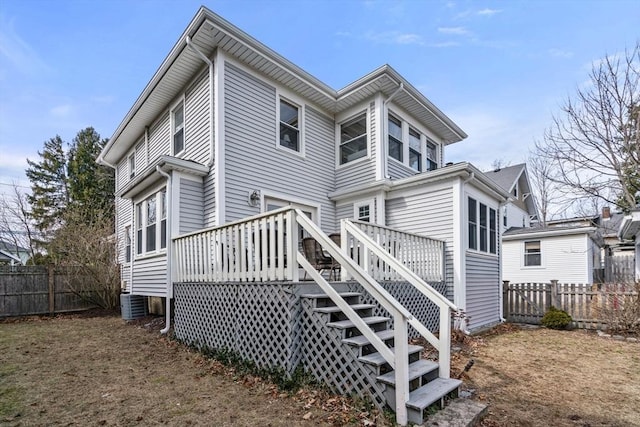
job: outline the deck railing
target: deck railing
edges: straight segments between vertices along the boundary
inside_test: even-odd
[[[400,261],[423,280],[427,282],[444,282],[444,255],[445,245],[444,241],[433,239],[399,230],[366,222],[349,220],[349,223],[357,227],[395,259]],[[350,234],[340,233],[346,240],[341,242],[341,246],[349,249],[353,258],[357,261],[359,265],[371,274],[374,279],[381,281],[392,281],[403,280],[401,274],[383,259],[366,249],[365,244]],[[348,280],[344,275],[341,280]]]

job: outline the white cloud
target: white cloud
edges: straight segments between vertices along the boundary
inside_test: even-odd
[[[469,31],[463,27],[439,27],[437,30],[439,33],[455,35],[465,35],[469,34]]]
[[[575,54],[572,52],[554,48],[548,50],[548,54],[553,57],[564,58],[572,58]]]
[[[492,16],[498,13],[502,12],[502,10],[485,8],[476,12],[478,14],[476,15],[485,16]]]
[[[56,118],[68,118],[71,114],[73,110],[72,106],[68,104],[63,104],[54,107],[50,109],[50,114]]]
[[[49,66],[42,60],[34,49],[18,35],[14,28],[14,24],[13,20],[9,21],[2,15],[0,15],[0,57],[3,57],[10,64],[22,72],[32,75],[36,75],[41,72],[49,70]]]
[[[404,33],[397,31],[387,31],[379,33],[369,32],[364,35],[364,38],[377,43],[394,44],[408,45],[409,44],[424,45],[424,40],[420,35],[412,33]]]

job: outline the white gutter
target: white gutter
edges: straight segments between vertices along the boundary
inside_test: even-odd
[[[171,211],[172,201],[172,186],[173,182],[172,175],[165,172],[157,164],[156,170],[159,174],[167,178],[167,197],[166,201],[167,205],[167,225],[166,223],[167,231],[167,261],[166,283],[167,287],[166,296],[165,319],[165,328],[160,331],[161,334],[167,334],[170,328],[170,314],[173,283],[172,268],[172,237],[171,239],[172,221]]]
[[[209,108],[210,112],[209,117],[209,138],[210,142],[209,159],[207,166],[210,167],[214,164],[214,90],[213,92],[214,84],[214,67],[213,62],[192,43],[190,36],[186,36],[186,45],[193,50],[209,67]]]
[[[382,167],[382,178],[385,179],[391,178],[388,175],[388,113],[387,106],[393,99],[398,93],[404,90],[404,86],[403,82],[400,82],[398,87],[387,99],[383,101],[382,122],[382,133],[380,141],[381,143],[383,164]],[[385,112],[387,113],[385,118]]]

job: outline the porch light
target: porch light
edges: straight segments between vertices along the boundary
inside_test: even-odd
[[[248,204],[251,206],[255,207],[259,205],[260,199],[260,191],[258,190],[252,190],[249,194],[248,200]]]

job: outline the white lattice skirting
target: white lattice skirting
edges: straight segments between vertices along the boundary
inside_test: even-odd
[[[382,386],[375,380],[375,374],[359,362],[353,348],[343,344],[335,329],[327,327],[322,316],[315,312],[309,301],[299,295],[321,292],[319,287],[312,283],[178,283],[174,284],[175,310],[175,333],[177,339],[200,348],[225,349],[254,362],[259,368],[281,368],[291,375],[298,366],[340,394],[354,394],[370,399],[380,407],[385,406]],[[439,316],[437,307],[411,285],[403,282],[386,282],[381,285],[431,330],[437,332]],[[333,285],[340,291],[353,291],[362,293],[359,302],[376,305],[374,315],[388,315],[355,281]],[[440,292],[445,292],[445,283],[430,284]],[[409,330],[409,336],[416,336],[415,331]]]

